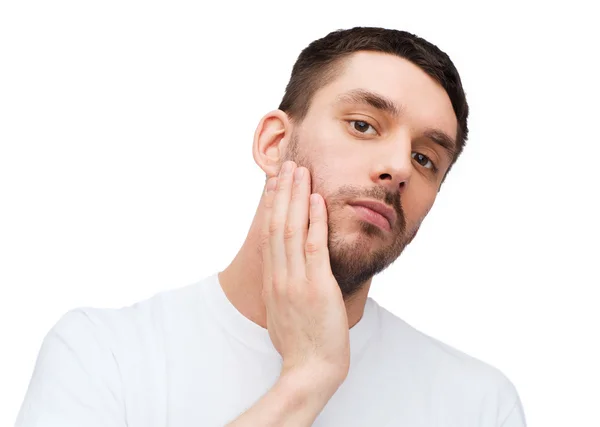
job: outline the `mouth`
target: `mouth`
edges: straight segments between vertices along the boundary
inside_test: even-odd
[[[373,224],[386,231],[391,231],[396,220],[396,215],[394,210],[383,203],[365,200],[366,201],[355,201],[348,204],[355,210],[353,211],[362,219]]]

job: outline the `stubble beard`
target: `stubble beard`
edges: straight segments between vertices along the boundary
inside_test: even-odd
[[[393,194],[388,192],[382,187],[374,187],[368,190],[353,186],[342,186],[332,194],[325,194],[319,190],[319,178],[315,176],[312,161],[300,153],[298,135],[294,134],[291,139],[282,162],[292,160],[299,166],[305,167],[310,171],[312,182],[312,192],[318,192],[324,197],[328,212],[328,242],[331,270],[341,290],[344,300],[348,300],[358,293],[369,279],[386,269],[398,258],[410,240],[407,235],[405,216],[401,205],[399,191]],[[397,215],[397,220],[394,228],[389,232],[383,230],[373,224],[360,220],[360,235],[348,243],[347,234],[340,231],[340,227],[334,217],[334,213],[340,212],[346,205],[347,201],[360,198],[374,199],[393,207]],[[375,249],[371,248],[373,239],[384,239],[389,240],[389,233],[393,233],[393,241]]]

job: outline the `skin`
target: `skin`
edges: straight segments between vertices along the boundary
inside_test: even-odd
[[[257,127],[253,148],[254,159],[268,177],[266,188],[275,188],[264,193],[246,240],[234,260],[218,277],[230,302],[246,317],[267,329],[284,362],[282,372],[276,385],[251,408],[229,425],[310,425],[346,377],[350,366],[349,331],[362,317],[373,275],[388,267],[416,235],[422,221],[433,205],[443,178],[452,161],[452,146],[444,148],[432,136],[431,129],[452,139],[457,134],[457,122],[449,97],[441,86],[414,64],[397,56],[372,52],[357,52],[345,60],[340,75],[315,93],[307,114],[302,121],[294,121],[279,109],[265,115]],[[398,219],[391,230],[384,230],[360,218],[348,203],[359,199],[377,200],[394,209]],[[365,94],[385,99],[391,108],[382,108],[383,102],[365,102]],[[311,193],[319,202],[314,210],[308,207]],[[289,165],[290,173],[280,174],[283,165]],[[294,181],[295,170],[303,171],[302,177]]]

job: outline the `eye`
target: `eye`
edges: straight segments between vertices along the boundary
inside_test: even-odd
[[[362,134],[371,135],[377,135],[377,132],[373,126],[368,123],[364,121],[358,120],[350,120],[349,123],[355,131],[356,131]]]
[[[431,160],[426,156],[420,153],[416,152],[412,152],[411,156],[414,159],[422,166],[428,169],[436,170],[435,166]]]

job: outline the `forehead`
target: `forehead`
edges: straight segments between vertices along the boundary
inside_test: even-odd
[[[438,128],[451,135],[456,135],[457,129],[457,120],[449,96],[441,85],[417,66],[411,62],[395,55],[376,52],[358,52],[351,55],[340,64],[340,73],[332,82],[318,90],[314,95],[311,109],[330,108],[338,105],[337,101],[346,93],[358,89],[373,92],[381,95],[392,101],[401,108],[403,121],[407,122],[414,128]]]

